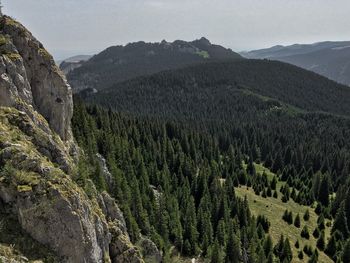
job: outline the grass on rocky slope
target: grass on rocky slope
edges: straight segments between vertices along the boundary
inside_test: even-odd
[[[282,193],[279,191],[284,182],[278,182],[277,186],[278,192],[278,198],[269,197],[264,198],[255,194],[252,188],[248,188],[244,186],[236,188],[236,192],[237,196],[244,198],[246,195],[252,212],[254,216],[265,215],[269,220],[271,224],[269,232],[273,240],[274,244],[276,244],[282,234],[289,238],[293,254],[293,262],[308,262],[309,258],[305,253],[303,260],[298,259],[298,251],[302,250],[305,245],[310,245],[314,248],[316,248],[316,240],[312,234],[317,224],[317,219],[318,217],[314,211],[314,208],[300,205],[291,200],[286,203],[281,202]],[[282,217],[286,209],[293,212],[293,220],[298,213],[299,213],[301,220],[301,228],[294,227],[294,223],[290,225],[283,220]],[[275,175],[273,173],[261,165],[255,163],[256,172],[262,174],[264,171],[270,179]],[[310,236],[310,240],[303,239],[300,234],[304,225],[307,225],[309,230]],[[321,251],[319,251],[319,262],[327,263],[333,261]],[[308,208],[310,215],[310,219],[307,223],[303,219],[303,215]],[[330,234],[330,227],[326,227],[326,241]],[[300,247],[298,250],[295,246],[297,240],[299,241]]]

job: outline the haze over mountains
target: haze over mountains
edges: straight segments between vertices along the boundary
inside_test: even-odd
[[[80,67],[82,64],[84,62],[88,60],[93,56],[91,55],[79,55],[71,57],[70,57],[61,61],[57,61],[57,63],[62,71],[66,74],[68,74],[68,73],[76,68]]]
[[[250,51],[241,53],[244,57],[258,59],[268,59],[281,61],[292,64],[317,73],[327,77],[333,80],[346,85],[350,85],[350,41],[334,42],[327,41],[329,42],[322,42],[311,44],[296,44],[289,46],[275,46],[270,48]]]
[[[68,74],[67,77],[75,91],[91,88],[102,90],[118,82],[124,81],[138,76],[147,75],[165,70],[180,68],[189,65],[211,61],[237,59],[241,59],[241,56],[231,50],[218,45],[212,44],[205,37],[201,39],[189,42],[178,40],[171,43],[164,41],[160,43],[147,43],[143,42],[131,43],[125,46],[116,46],[110,47],[98,54],[94,56],[80,67]]]

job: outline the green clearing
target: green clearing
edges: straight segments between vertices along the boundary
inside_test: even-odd
[[[203,57],[205,59],[209,59],[210,57],[209,53],[206,51],[199,51],[195,53],[198,54],[196,55]]]
[[[274,244],[276,244],[282,234],[290,240],[291,247],[293,251],[293,262],[307,262],[309,258],[304,252],[304,259],[300,260],[297,256],[299,251],[303,249],[304,245],[311,245],[314,249],[316,246],[316,241],[312,234],[317,224],[317,216],[313,208],[300,205],[291,200],[286,203],[281,202],[282,193],[280,191],[281,186],[285,183],[279,181],[277,185],[278,193],[278,198],[269,197],[265,198],[261,196],[255,195],[253,189],[243,186],[236,188],[236,195],[242,198],[246,196],[249,203],[252,214],[256,216],[261,215],[265,215],[269,220],[271,224],[269,232],[273,240]],[[286,209],[293,212],[293,220],[299,212],[301,219],[301,227],[297,228],[292,224],[290,225],[283,220],[282,217]],[[269,179],[273,178],[274,174],[266,168],[259,164],[255,164],[256,172],[261,174],[265,171]],[[301,238],[301,231],[305,224],[309,227],[310,239],[308,240]],[[319,262],[325,263],[334,262],[321,251],[319,251]],[[303,219],[303,215],[308,208],[310,215],[310,219],[307,223]],[[330,227],[326,227],[326,241],[330,235]],[[299,240],[300,248],[298,249],[294,247],[297,240]]]

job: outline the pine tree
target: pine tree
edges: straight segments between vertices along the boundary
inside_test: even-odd
[[[337,251],[337,241],[335,235],[336,234],[333,234],[330,239],[325,250],[325,252],[329,257],[334,259],[335,255]]]
[[[315,239],[319,238],[320,234],[320,231],[318,227],[316,227],[313,233],[314,238],[317,238]]]
[[[315,249],[311,257],[308,262],[309,263],[318,263],[318,253],[316,249]]]
[[[350,262],[350,238],[346,243],[343,250],[342,255],[342,262]]]
[[[304,221],[309,221],[310,216],[309,211],[310,210],[306,210],[303,217]]]
[[[323,206],[328,207],[329,203],[329,179],[328,175],[324,175],[321,182],[320,187],[319,185],[318,199],[321,203]]]
[[[292,252],[290,245],[290,243],[288,238],[285,239],[287,240],[285,240],[282,252],[282,257],[279,259],[283,262],[291,262],[293,257]]]
[[[240,242],[239,238],[235,235],[233,230],[233,226],[231,226],[229,231],[229,235],[227,244],[226,249],[225,263],[239,263],[240,261],[241,256],[240,253]]]
[[[299,251],[298,253],[298,257],[301,261],[304,257],[304,255],[302,251]]]
[[[196,211],[193,197],[191,196],[187,201],[184,218],[184,224],[183,222],[184,228],[184,232],[183,237],[186,243],[184,245],[184,253],[187,255],[196,255],[197,253],[197,241],[198,235],[197,228]]]
[[[274,254],[279,258],[283,257],[282,256],[282,254],[284,246],[284,237],[282,234],[278,242],[274,248]]]
[[[349,231],[350,229],[350,189],[349,189],[346,195],[346,198],[344,202],[345,210],[347,220],[347,224]]]
[[[274,176],[271,182],[271,188],[272,190],[276,190],[277,182],[276,176]]]
[[[262,249],[261,245],[259,245],[257,251],[257,258],[256,263],[266,263],[266,258],[263,248]]]
[[[273,243],[270,235],[266,235],[268,236],[265,238],[263,247],[264,249],[265,255],[267,258],[272,251],[273,253]]]
[[[325,242],[326,244],[325,239],[325,235],[324,231],[322,231],[320,236],[317,241],[317,248],[322,251],[324,250],[326,245]]]
[[[222,263],[223,261],[222,257],[222,253],[221,248],[217,240],[215,240],[212,251],[211,259],[211,263]]]
[[[309,234],[308,227],[305,225],[302,230],[301,234],[301,238],[302,237],[306,239],[309,239],[310,235]]]
[[[338,210],[338,211],[335,218],[331,233],[333,233],[337,230],[342,234],[344,238],[348,238],[349,236],[349,230],[347,224],[347,220],[345,210],[345,203],[343,202]]]
[[[301,224],[301,222],[299,214],[297,214],[294,221],[294,226],[298,228],[300,228]]]

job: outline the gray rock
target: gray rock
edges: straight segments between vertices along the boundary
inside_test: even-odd
[[[19,227],[37,241],[47,247],[66,263],[86,263],[119,262],[144,263],[140,252],[131,242],[128,234],[124,217],[115,200],[106,193],[98,194],[94,186],[88,196],[72,179],[77,171],[75,158],[79,150],[73,141],[70,123],[73,109],[71,89],[66,80],[53,61],[52,57],[34,37],[19,23],[5,16],[0,18],[2,26],[0,34],[6,38],[6,43],[0,47],[0,162],[12,166],[0,182],[0,202],[6,206],[6,212],[15,214],[19,223]],[[107,181],[112,181],[112,177],[108,170],[104,158],[100,159]]]
[[[72,91],[63,74],[56,65],[51,55],[45,50],[40,42],[34,38],[30,32],[17,22],[7,16],[2,17],[3,23],[2,35],[6,36],[8,43],[2,46],[3,52],[0,52],[0,106],[16,106],[18,98],[33,106],[40,114],[44,116],[49,123],[51,128],[64,140],[72,140],[72,135],[70,127],[70,122],[73,112]]]
[[[145,237],[141,237],[140,244],[141,249],[142,247],[143,256],[148,259],[152,262],[158,262],[158,263],[162,262],[162,255],[160,251],[158,249],[155,243],[151,240]]]
[[[113,177],[108,168],[106,162],[105,158],[100,154],[98,153],[97,152],[96,156],[99,163],[102,169],[102,173],[109,189],[112,190],[114,187],[114,181]]]

